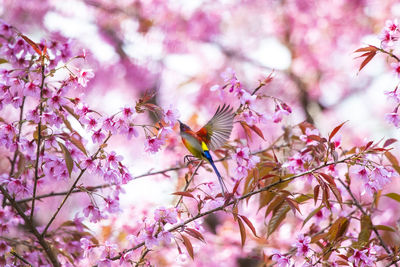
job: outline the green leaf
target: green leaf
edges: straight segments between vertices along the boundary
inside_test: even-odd
[[[390,231],[391,232],[395,232],[397,231],[393,228],[389,226],[385,225],[375,225],[374,227],[378,230]]]
[[[371,235],[372,229],[372,224],[370,216],[366,215],[363,215],[361,218],[360,225],[361,230],[358,236],[358,241],[360,244],[367,243],[369,240]]]
[[[396,193],[390,193],[383,195],[397,201],[398,202],[400,202],[400,195]]]
[[[59,142],[58,143],[59,145],[62,151],[63,151],[64,157],[66,164],[67,169],[70,177],[72,172],[73,166],[74,163],[70,153],[66,147],[65,146],[65,145]]]

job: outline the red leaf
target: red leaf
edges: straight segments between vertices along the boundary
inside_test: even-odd
[[[314,187],[314,201],[316,205],[318,199],[320,187],[320,185],[318,185]]]
[[[330,184],[335,186],[336,188],[336,184],[333,177],[330,175],[323,173],[319,173],[322,177],[324,179]]]
[[[244,246],[246,239],[246,231],[243,223],[241,219],[238,217],[237,219],[240,231],[241,239],[242,248]]]
[[[205,240],[201,233],[194,229],[190,228],[185,228],[185,232],[187,233],[193,237],[201,241],[205,242]]]
[[[242,121],[240,121],[240,125],[241,123],[243,130],[244,128],[245,133],[250,139],[251,141],[251,129],[247,124],[246,122]]]
[[[250,130],[251,129],[259,136],[264,140],[265,140],[265,139],[262,132],[257,126],[253,125],[254,126],[250,126]]]
[[[235,184],[235,185],[232,191],[232,194],[235,194],[237,191],[239,184],[240,186],[240,181],[242,180],[238,180]]]
[[[296,209],[301,215],[301,212],[299,208],[299,206],[297,202],[289,198],[285,198],[285,199],[291,208],[294,214],[295,214]]]
[[[183,244],[184,244],[186,248],[188,253],[193,260],[194,258],[194,254],[193,247],[190,240],[189,239],[189,238],[182,234],[181,235],[183,240]]]
[[[258,237],[256,233],[256,232],[255,228],[251,222],[246,216],[240,215],[239,215],[242,219],[247,225],[250,229],[254,235],[254,236]]]
[[[340,129],[346,122],[346,121],[344,122],[339,125],[335,127],[329,136],[329,140],[331,140],[336,134]]]
[[[376,51],[372,52],[369,53],[369,54],[364,60],[361,64],[359,70],[360,71],[371,61],[376,54]]]
[[[176,195],[188,197],[195,198],[190,192],[175,192],[173,193],[172,194],[172,195]]]
[[[394,143],[397,142],[397,139],[391,138],[389,139],[387,139],[384,144],[383,147],[385,147],[389,146]]]
[[[19,35],[35,50],[39,55],[42,55],[42,52],[37,44],[30,39],[26,36],[22,34]]]
[[[364,52],[368,51],[370,52],[379,50],[378,49],[378,48],[374,46],[370,45],[367,47],[360,48],[354,51],[354,53],[359,52]]]

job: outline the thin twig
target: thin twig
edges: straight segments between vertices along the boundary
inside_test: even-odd
[[[46,236],[45,235],[48,229],[52,223],[55,219],[58,214],[68,198],[71,194],[72,192],[75,188],[78,182],[83,175],[86,171],[86,167],[85,169],[82,169],[80,173],[77,177],[70,189],[65,196],[63,200],[59,206],[56,211],[53,215],[44,229],[42,233],[42,236]],[[111,133],[110,132],[108,136],[103,142],[103,143],[98,149],[91,157],[93,159],[95,159],[98,154],[101,150],[104,144],[106,144],[109,139],[110,139],[111,135]]]
[[[184,193],[188,188],[193,179],[197,172],[200,167],[204,161],[202,160],[201,160],[196,167],[190,178],[187,182],[183,190]],[[175,208],[177,208],[181,202],[183,198],[183,196],[181,195],[176,205],[175,204]]]
[[[162,170],[151,172],[149,172],[133,177],[132,181],[133,180],[160,174],[164,174],[171,171],[176,171],[187,168],[189,166],[184,165],[180,165],[182,166],[173,167]],[[116,185],[113,183],[105,183],[107,184],[103,184],[95,186],[89,186],[85,188],[85,191],[78,189],[73,190],[71,193],[77,193],[89,191],[94,191],[98,189],[106,188]],[[70,191],[64,191],[60,192],[53,192],[37,196],[36,195],[36,200],[55,196],[61,196],[65,195]],[[276,149],[282,146],[270,146],[270,147],[260,150],[256,151],[250,154],[253,155],[260,154],[272,149]],[[222,158],[214,160],[214,162],[219,162],[231,159],[231,156],[227,156]],[[24,198],[26,199],[17,200],[18,203],[22,203],[27,202],[32,200],[32,198]]]
[[[350,195],[354,202],[354,203],[364,216],[368,216],[367,212],[364,210],[362,206],[355,197],[350,188],[347,184],[346,184],[340,179],[338,179],[340,183],[344,186],[346,190]],[[372,223],[372,229],[379,240],[379,241],[381,245],[385,250],[388,254],[394,256],[390,250],[386,245],[383,240],[375,226]],[[398,267],[397,263],[395,262],[394,261],[394,265]]]
[[[224,210],[225,208],[234,204],[241,200],[243,200],[260,193],[265,191],[269,191],[272,188],[283,183],[289,182],[297,178],[310,174],[323,168],[345,162],[356,156],[352,155],[341,160],[327,163],[304,172],[299,174],[294,175],[285,179],[280,180],[276,182],[252,192],[250,192],[240,197],[213,209],[199,214],[179,224],[178,224],[167,230],[168,232],[172,232],[183,227],[188,224],[200,218],[208,215],[218,211]],[[143,242],[129,249],[125,250],[117,256],[110,258],[110,260],[117,260],[121,257],[120,255],[138,249],[146,244]]]
[[[35,201],[37,186],[38,181],[39,177],[38,178],[39,164],[40,151],[41,141],[41,127],[43,108],[43,90],[45,78],[44,70],[45,72],[45,67],[42,63],[41,71],[42,77],[40,88],[40,98],[39,115],[38,132],[37,149],[36,154],[35,171],[34,180],[33,195],[31,207],[30,219],[32,222],[34,213],[35,205]]]
[[[52,250],[50,246],[44,238],[38,231],[30,219],[25,213],[24,211],[8,192],[4,187],[0,185],[0,191],[9,202],[14,209],[16,210],[19,215],[24,221],[25,224],[36,238],[48,257],[53,266],[57,267],[61,265],[60,264],[56,256]]]
[[[26,259],[21,256],[16,252],[15,251],[11,251],[10,253],[17,258],[26,264],[30,266],[34,266],[26,260]]]

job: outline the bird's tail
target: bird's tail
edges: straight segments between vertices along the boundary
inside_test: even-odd
[[[213,169],[217,176],[219,183],[221,187],[222,193],[222,194],[225,198],[225,190],[228,191],[226,186],[221,175],[220,174],[213,161],[211,157],[209,158],[207,158],[207,159],[213,168]]]

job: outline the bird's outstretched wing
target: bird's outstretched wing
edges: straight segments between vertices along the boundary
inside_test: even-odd
[[[205,143],[209,146],[210,150],[215,150],[224,145],[229,138],[233,127],[233,121],[235,114],[230,106],[225,104],[221,107],[219,106],[216,112],[207,124],[196,133]]]

